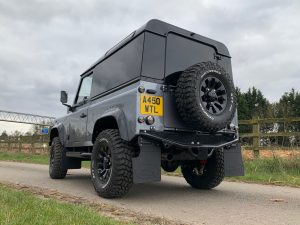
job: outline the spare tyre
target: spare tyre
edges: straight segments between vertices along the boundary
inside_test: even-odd
[[[214,132],[225,128],[232,120],[236,110],[236,96],[233,81],[230,75],[218,64],[211,62],[203,62],[194,65],[188,68],[180,74],[175,92],[177,108],[180,115],[184,122],[190,127],[196,130]]]

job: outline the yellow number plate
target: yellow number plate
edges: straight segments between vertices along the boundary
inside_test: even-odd
[[[142,114],[158,116],[163,116],[163,98],[159,96],[146,95],[142,94],[141,93],[140,100],[140,113]]]

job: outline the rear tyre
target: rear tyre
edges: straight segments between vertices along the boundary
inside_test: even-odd
[[[188,184],[190,184],[193,188],[200,189],[209,189],[213,188],[217,186],[223,181],[224,177],[224,154],[223,149],[218,149],[220,150],[215,150],[215,151],[212,156],[208,159],[205,165],[203,172],[203,174],[199,174],[198,172],[200,169],[200,162],[195,165],[183,165],[181,168],[182,173],[184,177]]]
[[[64,148],[59,139],[59,137],[54,137],[52,141],[50,152],[49,169],[49,174],[52,179],[61,179],[65,178],[66,175],[68,170],[65,166],[66,157],[65,153]]]
[[[132,160],[131,156],[132,152],[132,148],[129,143],[121,139],[120,135],[118,130],[114,129],[105,130],[99,134],[95,141],[92,153],[91,164],[91,178],[95,189],[99,196],[106,198],[115,198],[124,196],[130,189],[133,183],[132,164]]]

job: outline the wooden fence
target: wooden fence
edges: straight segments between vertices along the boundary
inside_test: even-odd
[[[0,151],[18,152],[31,153],[46,154],[48,153],[49,145],[49,136],[47,135],[36,135],[32,136],[26,136],[14,137],[10,136],[6,137],[0,137]]]
[[[239,121],[240,137],[242,143],[243,149],[254,151],[254,155],[259,155],[259,150],[263,149],[268,150],[274,150],[278,149],[283,150],[300,150],[300,117],[295,118],[267,118],[263,119],[241,120]],[[48,141],[49,143],[49,135],[34,135],[36,136],[4,137],[0,137],[0,151],[22,152],[31,153],[47,154],[49,150]],[[277,130],[267,129],[274,126],[276,124],[278,125]],[[293,137],[294,142],[289,141]]]
[[[246,120],[239,120],[240,136],[241,141],[244,149],[249,149],[254,151],[254,155],[258,156],[261,149],[268,150],[278,150],[276,149],[285,150],[300,150],[300,116],[295,118],[270,118]]]

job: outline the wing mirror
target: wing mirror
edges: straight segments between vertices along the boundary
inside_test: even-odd
[[[66,91],[61,91],[61,93],[60,100],[62,104],[66,104],[68,101],[68,95]]]
[[[63,105],[67,106],[70,111],[72,111],[72,106],[68,104],[67,105],[68,99],[68,95],[66,91],[61,91],[60,101]]]

